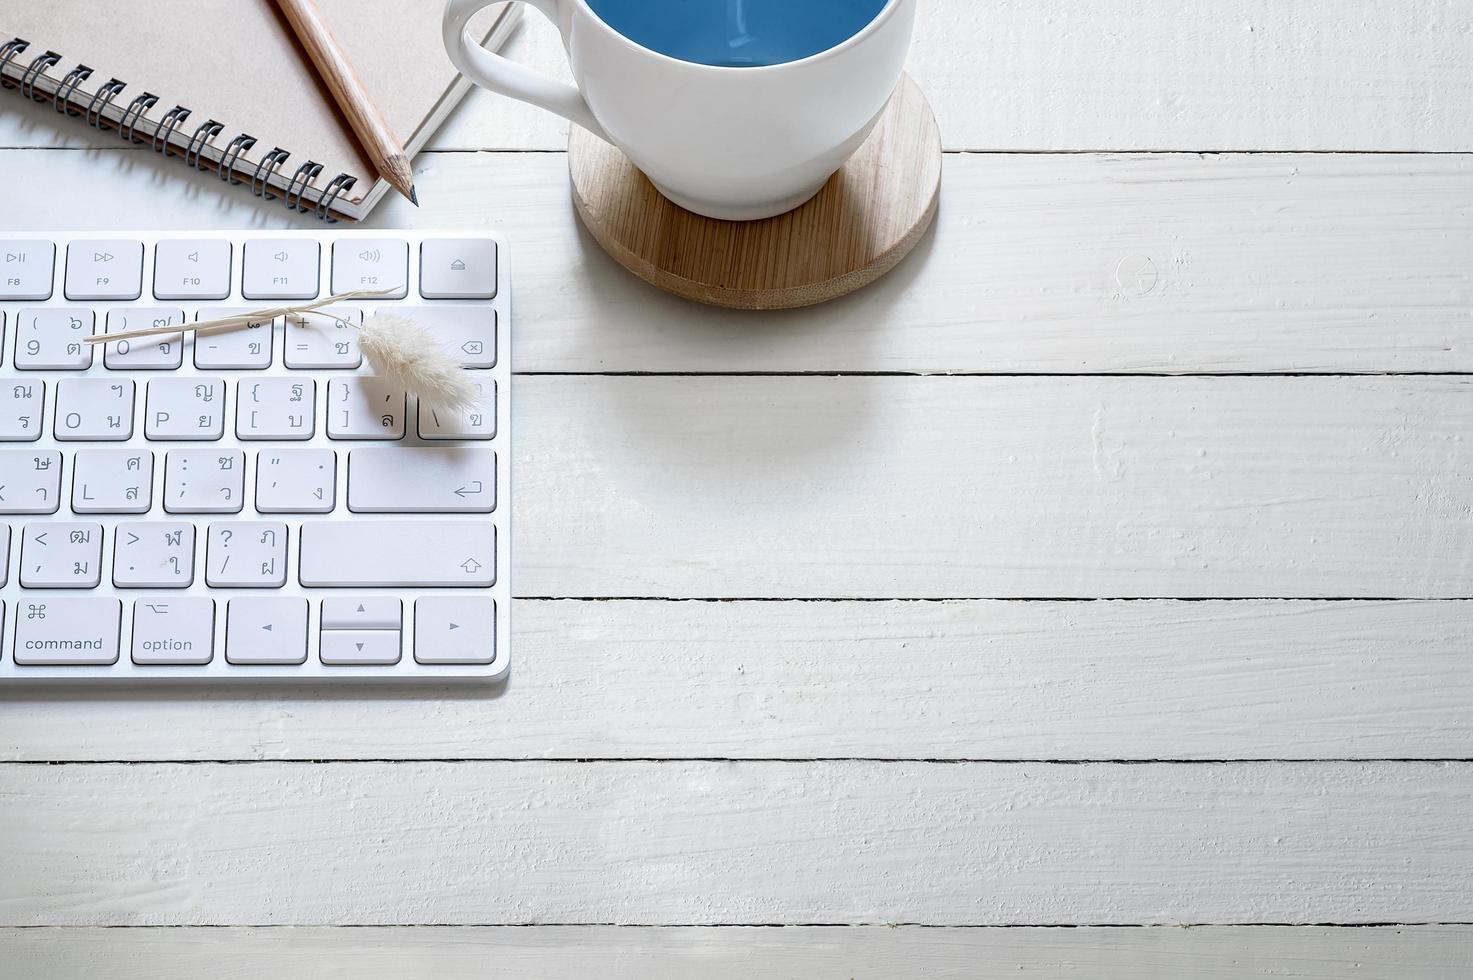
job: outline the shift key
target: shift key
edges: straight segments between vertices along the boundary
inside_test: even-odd
[[[300,584],[307,587],[450,587],[487,588],[495,583],[496,528],[489,520],[471,521],[402,521],[304,522],[301,533]]]

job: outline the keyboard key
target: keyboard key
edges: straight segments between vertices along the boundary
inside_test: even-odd
[[[415,521],[391,522],[309,521],[301,526],[299,583],[309,587],[489,587],[495,583],[495,526],[487,520],[468,522]]]
[[[322,663],[329,666],[344,665],[361,665],[368,666],[397,664],[401,658],[400,639],[401,635],[398,630],[325,630],[320,633],[319,654]]]
[[[42,524],[27,524],[23,533],[19,582],[23,588],[94,588],[100,583],[103,542],[103,530],[101,524],[57,522]]]
[[[62,464],[60,451],[0,450],[0,514],[55,514],[59,508]]]
[[[119,588],[186,588],[194,583],[195,528],[193,524],[150,521],[117,524],[114,548],[113,585]]]
[[[415,661],[425,664],[491,664],[495,659],[495,603],[492,598],[480,596],[438,596],[420,598],[415,603]]]
[[[172,450],[166,453],[164,503],[166,512],[180,514],[203,513],[239,513],[243,506],[245,457],[240,450],[202,450]]]
[[[242,522],[213,522],[209,528],[206,556],[206,584],[212,587],[245,588],[279,588],[285,585],[288,538],[286,524],[271,522]]]
[[[340,293],[365,289],[377,290],[392,289],[384,298],[403,299],[407,292],[408,266],[408,243],[399,239],[355,239],[334,241],[332,251],[332,293]]]
[[[377,596],[337,597],[324,598],[321,602],[321,625],[323,630],[400,630],[402,626],[402,603],[398,598]]]
[[[153,453],[145,450],[123,449],[83,449],[76,452],[72,488],[72,511],[81,514],[140,514],[149,511],[152,501]]]
[[[91,366],[93,357],[92,346],[83,340],[94,332],[95,317],[92,311],[83,309],[22,310],[17,315],[14,367],[20,370],[85,370]]]
[[[298,239],[258,239],[248,241],[244,247],[242,293],[246,299],[314,299],[319,293],[320,245],[314,241]]]
[[[315,434],[315,380],[308,378],[263,378],[239,382],[236,410],[236,436],[242,440],[308,440]]]
[[[358,344],[358,326],[362,322],[363,314],[361,309],[334,306],[300,315],[285,316],[285,365],[293,369],[353,369],[361,366],[362,358]]]
[[[196,240],[164,240],[155,245],[154,296],[159,300],[182,299],[223,299],[231,295],[232,247],[230,242],[216,239]]]
[[[111,342],[105,345],[104,364],[107,369],[152,370],[172,370],[181,367],[184,341],[182,334],[177,334]],[[133,307],[110,310],[107,315],[106,332],[111,334],[134,330],[184,324],[184,312],[179,308]]]
[[[23,600],[16,603],[16,622],[14,660],[18,666],[38,666],[111,665],[118,661],[121,603],[117,598],[97,597],[47,597]]]
[[[450,411],[429,408],[421,403],[418,414],[418,429],[420,437],[425,440],[490,440],[496,435],[496,384],[493,379],[475,382],[478,395],[473,404],[465,409]]]
[[[133,604],[132,661],[141,665],[201,665],[210,663],[213,658],[214,601],[207,597],[169,596],[140,599]]]
[[[148,439],[159,441],[214,441],[223,437],[225,408],[225,383],[219,378],[196,377],[192,378],[155,378],[148,381],[145,420],[145,434]]]
[[[307,632],[308,600],[301,598],[271,596],[231,598],[227,604],[226,661],[232,664],[288,665],[305,663],[307,656]]]
[[[443,349],[464,367],[474,369],[489,369],[495,366],[497,357],[496,334],[497,314],[494,309],[480,305],[442,305],[404,308],[403,314],[435,337]]]
[[[331,379],[328,390],[327,432],[329,439],[352,440],[400,440],[405,435],[405,392],[383,380],[372,376]]]
[[[67,248],[65,279],[65,295],[70,300],[136,300],[141,296],[143,267],[143,244],[132,240],[100,239],[71,241]]]
[[[57,383],[56,411],[52,434],[58,441],[125,441],[132,437],[134,408],[135,386],[131,379],[65,379]]]
[[[43,301],[51,298],[56,248],[53,242],[41,240],[0,240],[0,300]]]
[[[496,501],[496,454],[487,449],[426,448],[356,448],[349,453],[348,480],[348,506],[351,511],[362,513],[492,513]]]
[[[245,325],[195,332],[193,341],[194,365],[203,370],[257,370],[269,367],[272,363],[274,342],[273,319],[248,320]],[[205,321],[253,311],[248,308],[226,307],[205,307],[198,311],[197,320]]]
[[[276,449],[262,451],[257,459],[255,506],[259,513],[329,513],[335,508],[336,454],[330,449]]]
[[[45,382],[41,380],[26,380],[11,378],[0,380],[0,442],[31,442],[40,439],[44,406]]]
[[[492,299],[497,291],[497,246],[493,239],[435,239],[423,242],[421,246],[420,295],[428,299]]]

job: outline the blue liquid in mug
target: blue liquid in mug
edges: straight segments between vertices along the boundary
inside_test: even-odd
[[[680,60],[717,67],[761,67],[799,60],[833,48],[864,29],[885,8],[887,0],[586,0],[593,11],[611,28],[643,47]]]

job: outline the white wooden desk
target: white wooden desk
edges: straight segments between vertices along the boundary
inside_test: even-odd
[[[940,222],[918,251],[884,283],[821,309],[765,317],[705,310],[660,295],[621,272],[575,224],[556,120],[477,92],[416,165],[423,210],[390,201],[372,226],[494,227],[513,243],[518,416],[514,674],[498,697],[178,694],[0,702],[0,977],[25,977],[1048,977],[1467,977],[1473,969],[1473,178],[1473,5],[1427,0],[929,2],[911,68],[934,101],[949,150]],[[0,229],[285,227],[286,212],[8,97],[0,101]],[[518,58],[561,72],[551,30],[536,21],[513,44]]]

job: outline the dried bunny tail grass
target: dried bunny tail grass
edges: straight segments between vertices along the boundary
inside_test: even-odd
[[[468,408],[477,402],[478,389],[468,372],[445,353],[433,336],[410,320],[389,313],[379,312],[369,317],[360,328],[359,346],[369,363],[379,375],[419,397],[421,403],[437,409],[452,411]]]

